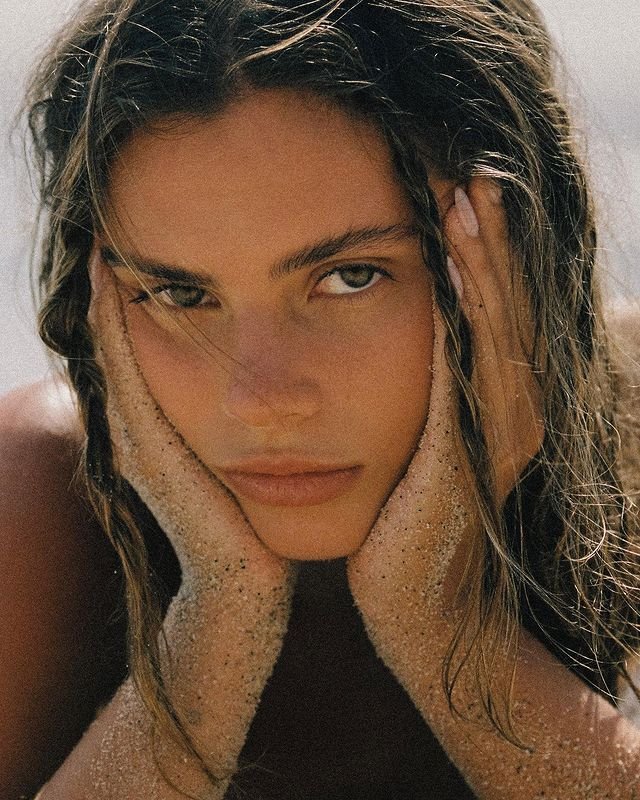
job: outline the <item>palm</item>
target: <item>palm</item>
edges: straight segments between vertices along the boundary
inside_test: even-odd
[[[399,483],[363,546],[347,560],[347,571],[351,590],[377,652],[390,665],[397,661],[399,651],[414,652],[413,664],[424,664],[431,654],[421,637],[449,613],[466,558],[480,530],[471,474],[458,425],[458,391],[444,355],[445,328],[439,310],[434,307],[435,331],[432,386],[428,420],[420,445],[403,480]],[[472,188],[475,209],[480,219],[481,238],[470,238],[460,227],[457,212],[450,210],[444,225],[456,263],[461,266],[465,287],[464,311],[472,326],[476,358],[472,383],[482,402],[482,422],[494,470],[498,505],[503,503],[522,471],[541,446],[543,426],[539,419],[541,396],[519,333],[518,318],[524,316],[511,295],[511,270],[504,212],[487,200],[485,182],[476,180]],[[403,683],[420,683],[420,670],[403,664]]]
[[[194,743],[208,754],[208,763],[216,774],[232,774],[261,694],[278,657],[289,620],[296,565],[271,553],[259,540],[231,495],[197,458],[154,401],[139,370],[127,334],[117,290],[110,275],[96,275],[94,269],[91,319],[98,341],[98,357],[108,382],[108,422],[119,471],[134,487],[170,539],[182,567],[182,583],[168,610],[164,627],[172,658],[162,665],[175,707],[201,718]],[[168,740],[163,743],[170,760],[173,746]],[[111,761],[108,750],[102,757]]]
[[[243,579],[254,584],[256,591],[286,581],[292,564],[271,553],[256,536],[234,499],[191,450],[178,432],[170,423],[149,392],[138,366],[125,330],[119,299],[112,278],[106,275],[100,278],[98,294],[92,305],[92,321],[98,332],[100,358],[108,381],[108,413],[111,435],[121,474],[128,480],[154,515],[174,546],[182,568],[184,581],[204,588],[217,580],[220,568],[225,570],[227,580],[242,574]]]

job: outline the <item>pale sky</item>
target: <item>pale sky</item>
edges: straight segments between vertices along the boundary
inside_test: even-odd
[[[588,142],[604,225],[605,241],[613,274],[612,291],[621,296],[640,292],[640,82],[640,56],[638,51],[640,24],[640,0],[543,0],[539,3],[565,60],[568,76],[568,91]],[[31,239],[33,200],[18,154],[7,144],[8,122],[18,107],[27,70],[74,3],[63,0],[0,0],[0,241],[0,392],[43,375],[48,366],[34,331],[34,313],[27,287],[27,257]]]

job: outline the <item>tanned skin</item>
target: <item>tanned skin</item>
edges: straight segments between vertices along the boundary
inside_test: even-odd
[[[126,627],[123,606],[122,579],[117,556],[97,522],[74,475],[79,459],[82,433],[71,395],[58,380],[47,379],[14,390],[0,399],[0,587],[0,792],[0,798],[15,800],[31,797],[62,764],[102,705],[107,703],[126,675]],[[613,358],[620,372],[617,382],[623,447],[622,470],[631,494],[638,496],[640,424],[636,420],[640,392],[640,328],[634,305],[618,311],[609,326],[621,348],[614,347]],[[177,589],[174,560],[171,553],[163,555],[166,579]],[[151,521],[148,529],[158,548],[167,547],[164,535]]]
[[[96,521],[74,478],[81,438],[78,421],[70,395],[51,379],[14,390],[0,400],[0,587],[0,796],[6,800],[30,797],[66,758],[99,708],[113,693],[125,676],[125,618],[121,611],[121,579],[116,554]]]

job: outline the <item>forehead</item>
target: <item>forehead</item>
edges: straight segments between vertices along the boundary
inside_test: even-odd
[[[196,258],[227,255],[230,247],[259,246],[264,249],[290,249],[312,237],[334,234],[346,228],[411,220],[412,214],[405,193],[396,179],[387,145],[373,125],[349,115],[336,106],[313,96],[282,90],[256,93],[235,103],[214,117],[137,132],[123,148],[112,169],[109,191],[111,204],[126,236],[134,239],[138,249],[152,255],[177,258],[185,249]]]

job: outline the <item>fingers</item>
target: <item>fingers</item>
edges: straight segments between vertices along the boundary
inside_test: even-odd
[[[129,462],[134,453],[138,468],[148,471],[155,467],[161,476],[166,470],[167,461],[174,458],[184,458],[177,433],[172,427],[151,396],[136,361],[132,346],[127,333],[125,320],[115,282],[108,269],[94,255],[90,267],[92,286],[92,298],[89,317],[97,344],[97,355],[105,374],[108,386],[108,415],[118,452],[123,462],[121,466],[125,477],[129,478],[127,472]]]
[[[107,380],[107,409],[111,437],[121,474],[134,488],[171,540],[183,570],[193,581],[197,573],[208,578],[211,574],[211,556],[231,562],[239,554],[258,556],[264,551],[236,502],[207,468],[198,460],[166,417],[150,393],[138,366],[128,334],[116,283],[109,270],[94,256],[90,266],[92,297],[89,318],[97,344],[97,357]]]
[[[477,178],[472,180],[466,190],[456,187],[454,204],[446,212],[444,226],[450,255],[459,272],[463,290],[461,306],[472,327],[475,361],[472,382],[480,398],[483,428],[496,473],[497,492],[501,502],[505,499],[523,469],[538,450],[542,442],[541,395],[529,361],[527,343],[530,339],[530,317],[524,304],[516,300],[514,289],[514,272],[517,267],[510,253],[507,218],[501,201],[499,187],[489,179]],[[525,336],[519,335],[523,327]]]
[[[506,216],[502,205],[489,197],[489,191],[494,187],[487,181],[476,180],[471,183],[466,193],[461,187],[456,188],[455,201],[446,214],[444,222],[446,240],[449,247],[449,253],[460,273],[464,290],[465,299],[463,309],[473,326],[483,337],[480,343],[484,345],[503,337],[511,328],[513,317],[509,312],[510,284],[511,280]],[[492,347],[483,354],[492,358]]]

